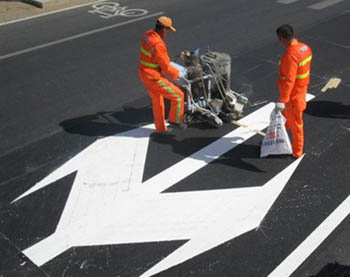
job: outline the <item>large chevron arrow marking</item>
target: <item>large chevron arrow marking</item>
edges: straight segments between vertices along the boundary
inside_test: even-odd
[[[199,228],[193,229],[193,234],[188,242],[176,250],[141,276],[144,277],[150,276],[168,269],[230,240],[246,232],[258,227],[282,190],[292,175],[299,164],[302,158],[295,161],[288,167],[263,186],[250,188],[222,190],[220,191],[196,192],[197,196],[200,200],[191,199],[186,205],[181,206],[181,210],[190,209],[198,216],[202,218],[204,224]],[[184,217],[192,215],[184,215]],[[184,221],[188,220],[184,218]]]
[[[297,160],[262,187],[203,191],[172,193],[160,193],[200,169],[220,156],[256,134],[249,129],[238,128],[204,148],[150,179],[142,184],[143,170],[147,152],[149,136],[153,130],[149,125],[97,141],[20,196],[17,200],[73,172],[77,172],[71,191],[57,227],[52,235],[23,251],[36,265],[41,266],[69,248],[75,246],[84,246],[176,240],[190,240],[144,274],[148,276],[167,269],[209,250],[258,226],[302,159]],[[255,129],[261,130],[267,127],[270,113],[274,107],[272,102],[239,121],[243,124]]]

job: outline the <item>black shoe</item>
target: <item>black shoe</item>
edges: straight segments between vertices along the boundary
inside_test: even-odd
[[[189,126],[185,123],[175,123],[169,122],[170,126],[174,128],[181,129],[185,129]]]
[[[156,138],[169,136],[173,136],[173,128],[169,127],[168,126],[167,131],[161,132],[153,132],[151,135],[152,138]]]

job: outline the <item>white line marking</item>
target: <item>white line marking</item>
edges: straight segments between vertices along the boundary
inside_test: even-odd
[[[148,180],[142,183],[143,170],[146,160],[149,138],[153,128],[148,125],[96,141],[90,146],[35,185],[16,200],[48,185],[72,172],[77,171],[70,193],[55,232],[51,236],[28,248],[23,252],[38,266],[44,264],[72,246],[103,245],[157,241],[190,240],[145,273],[144,277],[160,272],[196,256],[259,226],[264,217],[296,169],[302,158],[297,160],[264,185],[258,187],[218,190],[169,193],[160,193],[189,176],[256,134],[255,132],[240,127]],[[259,130],[267,127],[275,103],[270,103],[245,117],[238,121]],[[307,94],[307,99],[310,100],[315,96]]]
[[[312,232],[307,239],[303,242],[268,276],[273,277],[290,276],[307,258],[333,231],[350,213],[350,195],[343,201],[343,203],[336,208],[331,215],[328,216],[317,229]]]
[[[142,186],[139,188],[139,192],[148,193],[152,192],[157,193],[161,192],[197,171],[213,161],[225,153],[236,147],[256,134],[256,132],[246,128],[240,127],[225,135],[216,141],[205,147],[195,153],[144,182]],[[267,127],[268,127],[271,113],[275,104],[273,103],[269,103],[258,110],[246,116],[238,121],[241,124],[250,126],[251,129],[262,130]]]
[[[164,14],[164,12],[160,12],[153,14],[126,21],[101,28],[86,32],[76,35],[62,39],[43,44],[33,47],[22,50],[8,54],[1,56],[0,55],[0,60],[6,59],[15,56],[30,52],[50,46],[59,44],[79,38],[94,34],[100,32],[104,31],[118,27],[131,23],[139,21],[152,17],[158,16]]]
[[[267,213],[297,168],[302,159],[298,159],[262,186],[253,187],[170,193],[160,193],[200,169],[256,134],[244,128],[238,128],[187,158],[146,181],[142,183],[143,171],[146,160],[150,134],[154,131],[153,124],[98,140],[37,184],[24,194],[20,198],[51,183],[72,172],[77,171],[76,176],[56,230],[51,236],[28,248],[24,252],[36,265],[41,266],[72,246],[105,245],[159,241],[190,240],[142,275],[143,277],[155,274],[181,263],[259,226]],[[246,124],[250,123],[256,128],[265,128],[268,124],[274,104],[270,103],[240,120]]]
[[[171,186],[171,184],[175,184],[182,180],[185,177],[189,176],[194,172],[200,169],[216,159],[225,153],[236,147],[256,134],[256,132],[246,128],[239,127],[211,144],[179,162],[153,177],[145,182],[139,190],[140,191],[144,190],[144,193],[153,191],[155,194],[165,190]],[[243,125],[246,125],[255,130],[262,130],[268,127],[270,120],[270,115],[274,107],[274,103],[270,103],[256,111],[244,117],[237,122]],[[312,100],[315,96],[307,93],[306,100],[308,101]]]
[[[278,0],[277,3],[286,4],[290,4],[298,1],[300,0]]]
[[[308,8],[314,9],[316,10],[320,10],[336,4],[345,1],[343,0],[324,0],[324,1],[308,6]]]
[[[66,8],[53,11],[45,13],[39,14],[32,16],[27,17],[9,21],[1,23],[0,22],[0,26],[2,26],[10,24],[28,20],[36,18],[53,14],[61,12],[78,8],[91,5],[96,3],[106,1],[104,0],[100,0],[98,1],[94,1],[87,3],[79,5],[73,6]]]
[[[201,224],[202,229],[198,228],[188,242],[177,249],[151,268],[139,277],[150,277],[186,261],[194,257],[228,241],[252,229],[257,229],[285,186],[296,170],[303,157],[295,161],[285,169],[261,187],[223,190],[213,191],[207,191],[207,199],[202,198],[202,206],[194,205],[194,198],[189,200],[193,202],[187,206],[180,204],[176,205],[176,210],[180,207],[185,211],[190,210],[195,211],[197,218],[193,222],[199,222],[199,219],[205,219],[211,222],[207,225]],[[182,224],[183,219],[176,223],[173,229]],[[210,208],[208,214],[197,215]],[[210,206],[214,198],[217,205]],[[219,219],[214,219],[214,214],[219,215]],[[197,194],[204,196],[200,190]],[[191,214],[186,214],[184,217],[188,218]],[[188,229],[195,229],[193,225]]]

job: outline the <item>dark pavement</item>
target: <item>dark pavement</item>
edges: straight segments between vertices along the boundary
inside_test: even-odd
[[[228,53],[232,58],[231,88],[247,95],[252,102],[260,100],[276,101],[278,97],[276,85],[278,59],[283,51],[275,36],[275,28],[284,23],[292,23],[299,39],[309,44],[314,51],[309,92],[317,97],[308,104],[304,119],[305,125],[306,155],[295,173],[267,215],[259,229],[255,229],[159,274],[161,276],[267,276],[299,245],[349,196],[350,170],[350,30],[350,4],[347,0],[318,11],[308,6],[321,0],[303,1],[287,4],[276,1],[220,1],[198,0],[139,1],[118,1],[121,6],[147,10],[149,18],[124,24],[133,18],[118,16],[105,19],[89,12],[89,6],[0,27],[0,35],[6,38],[0,46],[0,82],[1,86],[0,117],[0,276],[138,276],[185,243],[185,241],[152,242],[73,247],[39,267],[21,252],[54,233],[70,193],[76,173],[71,174],[16,202],[11,202],[98,139],[138,127],[152,122],[151,104],[146,91],[137,77],[140,39],[144,31],[153,27],[156,17],[151,15],[162,12],[172,18],[177,31],[166,38],[169,53],[174,59],[182,50],[199,48]],[[255,136],[168,189],[167,193],[261,186],[292,162],[290,158],[259,158],[261,137]],[[237,128],[227,123],[217,130],[205,124],[191,126],[165,142],[150,141],[143,177],[144,182]],[[294,276],[350,276],[349,215],[292,275]],[[338,88],[321,93],[321,89],[332,76],[343,79]],[[246,110],[246,114],[252,113],[255,109]],[[102,29],[114,25],[111,29]]]

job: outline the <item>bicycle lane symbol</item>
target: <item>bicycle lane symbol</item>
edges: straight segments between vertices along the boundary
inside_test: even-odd
[[[94,9],[87,12],[98,15],[102,18],[108,19],[109,18],[117,16],[130,17],[137,17],[145,15],[149,12],[148,11],[143,9],[130,9],[129,10],[127,6],[122,7],[119,3],[113,2],[100,2],[90,6]]]

